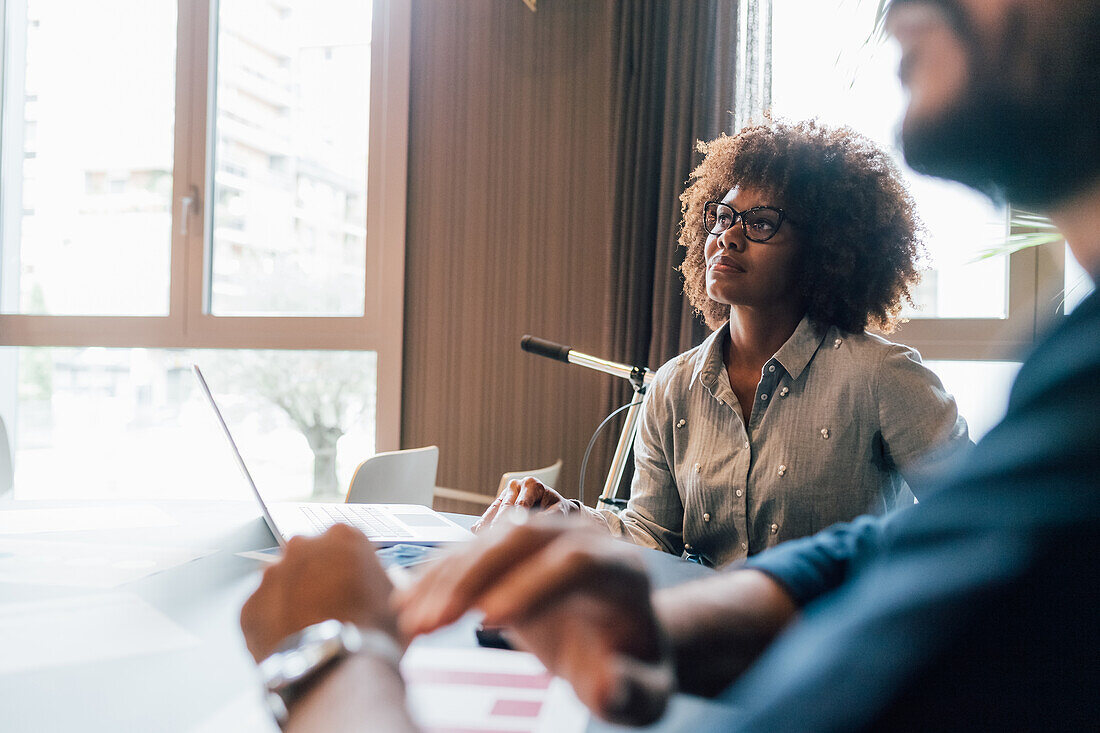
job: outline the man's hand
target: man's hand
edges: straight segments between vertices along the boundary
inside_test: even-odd
[[[360,531],[339,523],[318,538],[295,537],[288,542],[283,559],[265,570],[261,584],[245,604],[241,612],[241,625],[249,651],[258,662],[270,655],[281,641],[291,634],[308,626],[329,619],[350,622],[362,627],[377,628],[397,638],[396,618],[389,604],[393,586],[375,556],[373,546]]]
[[[498,520],[519,509],[555,514],[567,514],[574,510],[573,505],[560,494],[533,477],[527,477],[523,479],[513,479],[487,509],[480,519],[471,527],[472,531],[477,533],[494,525]]]
[[[661,634],[650,599],[650,586],[634,547],[613,540],[586,523],[547,518],[511,528],[506,534],[483,538],[463,554],[440,562],[413,587],[398,595],[401,630],[410,637],[451,623],[473,607],[484,611],[486,624],[512,626],[523,645],[537,655],[551,671],[570,680],[579,698],[598,715],[612,721],[639,724],[651,722],[662,714],[672,687],[672,667],[661,642]]]

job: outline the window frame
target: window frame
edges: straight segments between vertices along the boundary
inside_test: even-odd
[[[0,314],[0,346],[77,347],[347,350],[369,350],[377,352],[376,451],[399,448],[402,369],[410,35],[411,7],[405,0],[373,0],[371,50],[365,282],[362,316],[306,317],[256,316],[218,316],[211,314],[207,297],[211,258],[212,208],[204,204],[212,199],[213,121],[207,113],[214,108],[218,0],[177,0],[176,106],[171,223],[169,312],[167,316],[72,316]],[[0,0],[0,56],[7,64],[21,50],[7,41],[7,28],[19,22],[20,0]],[[11,105],[5,104],[18,90],[9,89],[0,76],[0,136],[11,132],[4,123]],[[0,161],[0,185],[13,180],[21,186],[21,161]],[[19,274],[13,261],[0,263],[0,285],[16,284]],[[2,217],[15,227],[22,217]]]
[[[1065,313],[1061,299],[1064,270],[1064,241],[1022,249],[1008,256],[1007,316],[1003,318],[914,318],[900,325],[888,338],[918,349],[924,359],[960,361],[1019,361],[1054,319]],[[1023,231],[1013,227],[1005,233],[1017,234]]]

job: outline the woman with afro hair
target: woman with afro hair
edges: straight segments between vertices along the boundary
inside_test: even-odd
[[[889,155],[850,129],[772,119],[701,146],[705,157],[682,196],[683,221],[679,241],[687,250],[682,268],[686,296],[714,332],[699,346],[662,365],[650,387],[635,447],[635,471],[629,503],[621,513],[588,509],[529,478],[512,484],[486,512],[482,526],[513,504],[562,512],[582,511],[600,519],[614,535],[717,567],[869,511],[882,512],[914,498],[902,476],[919,492],[919,472],[970,443],[953,399],[915,351],[866,331],[891,331],[916,279],[921,229],[908,190]]]

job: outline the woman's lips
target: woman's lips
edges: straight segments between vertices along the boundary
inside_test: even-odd
[[[725,273],[744,273],[745,269],[735,262],[728,259],[716,259],[708,263],[708,270]]]

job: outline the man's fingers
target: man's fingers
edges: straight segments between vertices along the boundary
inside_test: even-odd
[[[428,632],[454,621],[471,608],[483,592],[516,565],[553,540],[562,531],[559,527],[526,525],[513,529],[498,539],[490,540],[452,559],[442,561],[430,570],[421,581],[399,598],[401,630],[409,637]]]
[[[674,674],[671,662],[665,659],[657,663],[645,662],[623,655],[613,655],[599,661],[600,674],[593,675],[578,675],[574,684],[579,698],[600,717],[610,722],[634,726],[642,726],[657,721],[664,712],[673,689]]]
[[[615,588],[625,581],[634,580],[638,571],[624,560],[615,560],[603,557],[588,549],[589,540],[567,535],[557,539],[539,552],[527,558],[482,593],[476,604],[486,614],[485,622],[494,625],[504,625],[521,621],[532,612],[541,610],[559,598],[583,589],[604,588]],[[648,585],[634,583],[640,601],[648,601]]]

